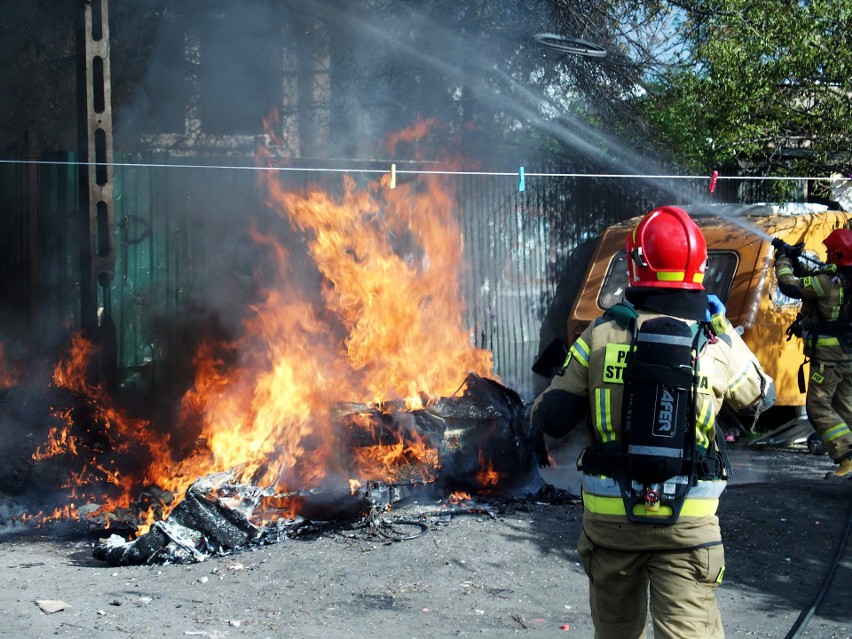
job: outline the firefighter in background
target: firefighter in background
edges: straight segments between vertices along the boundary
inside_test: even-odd
[[[780,291],[786,296],[803,300],[798,327],[791,327],[791,331],[802,338],[804,354],[810,361],[806,400],[806,410],[808,418],[821,440],[827,453],[839,467],[833,472],[827,473],[826,479],[848,479],[852,478],[852,371],[852,274],[852,230],[844,228],[832,231],[823,241],[827,249],[827,263],[798,278],[800,265],[801,245],[791,246],[776,238],[772,244],[776,248],[775,271]]]
[[[590,584],[590,606],[597,639],[644,639],[649,605],[656,639],[716,638],[725,636],[715,594],[724,574],[724,553],[716,509],[728,475],[715,436],[715,418],[725,401],[737,412],[753,416],[774,401],[774,385],[725,316],[723,304],[714,296],[707,296],[702,283],[707,261],[706,243],[700,230],[684,210],[666,206],[649,212],[627,238],[630,286],[623,302],[615,305],[585,330],[572,346],[563,367],[531,407],[532,426],[553,437],[562,437],[587,417],[589,443],[577,463],[583,474],[582,493],[584,512],[578,551]],[[662,468],[662,479],[653,475]]]

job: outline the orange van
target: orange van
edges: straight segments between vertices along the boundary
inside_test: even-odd
[[[726,305],[728,318],[738,330],[765,370],[775,380],[777,397],[776,406],[761,417],[760,430],[768,430],[803,416],[805,395],[799,389],[798,374],[804,359],[801,340],[795,337],[788,339],[787,330],[796,317],[802,302],[784,296],[778,289],[774,274],[774,251],[770,243],[776,236],[791,246],[804,241],[803,259],[818,262],[825,258],[824,238],[833,230],[851,223],[852,213],[825,210],[823,205],[794,205],[786,208],[774,205],[703,205],[684,207],[702,230],[708,246],[708,267],[704,282],[707,291],[717,295]],[[608,307],[621,300],[628,283],[625,243],[626,235],[639,223],[639,216],[607,228],[600,237],[568,319],[567,335],[570,343]],[[734,426],[752,432],[754,424],[724,424],[725,431]]]

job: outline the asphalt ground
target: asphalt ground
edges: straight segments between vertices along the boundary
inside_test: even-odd
[[[587,581],[575,553],[583,509],[571,491],[573,452],[567,445],[553,452],[559,466],[541,471],[546,485],[535,495],[505,499],[480,499],[450,512],[440,499],[402,503],[385,517],[399,536],[377,534],[377,529],[355,522],[316,528],[311,534],[212,558],[199,563],[110,567],[92,556],[100,534],[6,526],[0,531],[0,608],[3,612],[0,637],[201,637],[314,638],[363,637],[392,638],[491,637],[560,637],[566,639],[593,639],[594,632],[588,610]],[[824,590],[798,637],[826,639],[852,639],[852,552],[848,549],[834,562],[852,504],[852,482],[827,482],[821,476],[833,467],[827,458],[812,455],[802,446],[756,450],[736,444],[730,450],[733,474],[719,511],[726,548],[726,575],[718,596],[728,637],[785,639]],[[423,521],[422,528],[405,527],[405,520]]]

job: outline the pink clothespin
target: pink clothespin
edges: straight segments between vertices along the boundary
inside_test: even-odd
[[[711,176],[710,182],[709,185],[709,190],[712,194],[715,190],[718,178],[718,171],[714,170]]]

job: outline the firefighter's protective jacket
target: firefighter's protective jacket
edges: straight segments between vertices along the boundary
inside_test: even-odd
[[[631,341],[631,333],[612,317],[604,315],[586,329],[571,347],[564,367],[547,388],[534,402],[531,413],[533,424],[549,435],[557,437],[565,434],[588,415],[589,451],[619,440],[621,430],[624,356]],[[725,478],[709,477],[701,479],[690,489],[679,518],[671,526],[628,521],[617,481],[605,473],[591,472],[584,467],[582,494],[584,506],[584,531],[595,545],[622,550],[682,549],[722,543],[716,512],[719,498],[726,485]],[[716,454],[715,443],[716,416],[725,402],[741,414],[760,410],[765,391],[773,384],[729,321],[722,316],[722,322],[713,321],[721,335],[712,336],[700,354],[697,371],[699,377],[695,416],[696,446],[712,456]],[[662,314],[640,310],[637,320],[639,324]],[[691,326],[697,322],[686,320]]]
[[[844,302],[845,290],[841,278],[831,266],[822,271],[796,278],[791,259],[786,256],[778,256],[775,262],[775,271],[780,291],[789,297],[802,300],[801,319],[803,347],[804,355],[820,361],[829,362],[852,361],[852,353],[844,353],[837,336],[828,323],[839,318]]]

